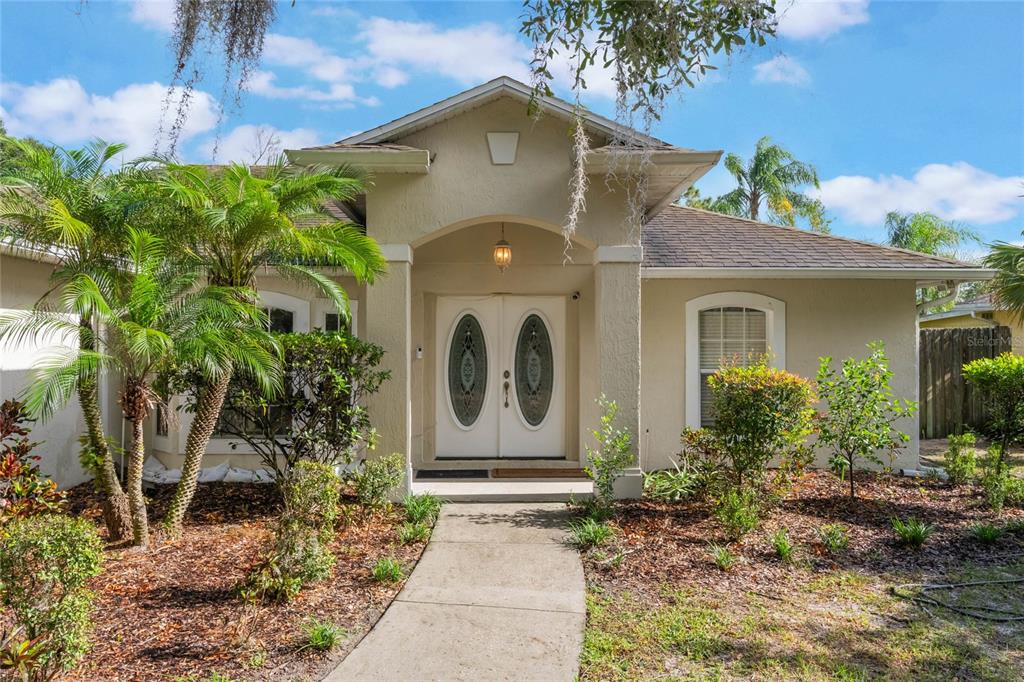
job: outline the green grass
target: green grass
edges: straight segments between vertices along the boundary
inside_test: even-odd
[[[340,644],[345,638],[347,634],[345,629],[331,622],[313,619],[303,625],[304,643],[303,648],[307,648],[322,652],[331,650]]]
[[[594,519],[590,517],[572,520],[569,524],[570,544],[580,550],[584,550],[603,545],[611,539],[615,533],[614,529],[606,523]]]
[[[402,503],[404,508],[407,522],[413,524],[421,524],[432,526],[440,512],[443,502],[440,498],[428,493],[418,495],[409,493],[405,496]]]
[[[709,590],[703,587],[690,592],[663,586],[657,594],[613,593],[592,585],[587,598],[588,619],[581,665],[581,680],[642,680],[655,679],[702,680],[750,679],[824,681],[896,680],[911,681],[979,680],[985,682],[1020,678],[1024,665],[1024,628],[991,625],[932,607],[930,613],[889,593],[890,580],[851,571],[833,571],[770,590],[776,598],[734,590]],[[1013,585],[1003,591],[987,589],[962,594],[958,602],[1002,603],[1004,608],[1024,609],[1024,591]],[[942,577],[953,582],[1024,576],[1023,563],[1007,568],[964,569]],[[918,577],[891,577],[892,581],[911,581]]]
[[[398,527],[397,534],[401,545],[425,541],[430,537],[431,527],[422,522],[415,523],[411,522],[405,522]]]
[[[400,582],[405,576],[405,570],[401,563],[396,559],[391,557],[386,557],[378,560],[373,566],[371,570],[372,579],[378,582],[387,583]]]

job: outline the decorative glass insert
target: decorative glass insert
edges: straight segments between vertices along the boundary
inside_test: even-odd
[[[515,353],[515,377],[517,398],[523,417],[530,426],[539,426],[547,415],[553,392],[554,361],[552,347],[547,327],[540,316],[532,314],[525,319],[519,333]]]
[[[452,338],[448,359],[448,378],[449,394],[454,414],[459,423],[465,427],[470,427],[476,422],[482,410],[486,393],[487,378],[487,354],[486,345],[482,329],[477,319],[472,314],[464,314],[458,322]]]

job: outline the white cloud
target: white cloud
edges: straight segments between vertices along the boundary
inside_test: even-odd
[[[167,87],[158,83],[132,84],[119,89],[109,96],[89,93],[74,78],[59,78],[50,81],[26,86],[15,83],[3,83],[0,87],[0,98],[6,111],[5,120],[10,133],[19,136],[32,136],[61,145],[79,144],[96,137],[112,142],[125,142],[130,156],[147,154],[153,150],[155,137],[160,127]],[[189,116],[178,138],[183,141],[210,130],[217,124],[216,103],[205,91],[193,91]],[[168,111],[174,112],[182,89],[176,87]]]
[[[320,138],[316,131],[305,128],[297,128],[290,130],[283,130],[267,125],[244,124],[236,127],[218,141],[211,139],[203,143],[200,147],[201,154],[212,160],[233,161],[252,163],[259,161],[264,163],[280,155],[285,150],[313,146],[320,143]]]
[[[779,55],[767,61],[754,66],[755,75],[753,81],[761,83],[784,83],[798,86],[807,85],[811,79],[810,74],[799,62],[785,55]]]
[[[175,21],[175,3],[171,0],[134,0],[131,9],[131,20],[146,27],[163,32],[169,33],[173,30]]]
[[[364,43],[367,54],[378,65],[437,73],[464,84],[475,84],[502,75],[509,75],[521,79],[528,78],[529,49],[513,34],[492,23],[486,22],[459,28],[442,29],[431,23],[398,21],[377,17],[363,23],[356,39]]]
[[[824,39],[847,27],[869,22],[868,6],[870,0],[793,0],[788,6],[780,2],[779,9],[778,34],[785,37],[799,40],[810,39]]]
[[[970,224],[986,224],[1009,220],[1019,215],[1024,207],[1024,201],[1020,198],[1024,176],[1001,177],[977,168],[964,162],[950,164],[930,164],[923,167],[909,179],[894,174],[872,178],[861,176],[841,176],[821,182],[821,190],[811,190],[807,194],[820,198],[826,207],[839,213],[848,221],[865,225],[881,225],[887,212],[930,212],[948,220],[961,221]]]

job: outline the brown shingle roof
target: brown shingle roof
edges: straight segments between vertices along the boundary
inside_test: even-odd
[[[974,264],[796,228],[779,226],[672,204],[643,226],[644,267],[656,268],[845,268],[921,269],[978,268]]]

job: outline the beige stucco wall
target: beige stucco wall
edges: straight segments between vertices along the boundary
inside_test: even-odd
[[[32,425],[31,439],[40,442],[34,453],[41,456],[40,469],[54,480],[62,488],[68,488],[89,479],[79,464],[78,456],[79,448],[77,440],[83,429],[82,415],[76,400],[72,400],[71,404],[44,422],[38,422]],[[33,260],[4,255],[0,259],[0,310],[30,310],[50,288],[49,278],[54,270],[52,265]],[[29,383],[34,364],[55,346],[78,342],[74,339],[61,339],[55,338],[32,347],[26,346],[16,347],[9,344],[0,345],[0,401],[18,397]],[[106,396],[109,392],[105,390],[101,395]]]
[[[991,321],[967,315],[930,320],[924,320],[920,322],[921,328],[967,328],[992,326],[993,321],[996,325],[1008,326],[1011,330],[1011,349],[1016,354],[1024,354],[1024,328],[1008,311],[994,310]]]
[[[646,470],[668,466],[673,454],[679,452],[679,435],[685,423],[686,385],[685,340],[690,330],[685,329],[685,305],[688,300],[714,292],[752,292],[782,300],[786,305],[786,369],[805,377],[814,378],[821,356],[829,355],[838,360],[850,356],[864,357],[868,341],[884,340],[894,377],[892,384],[896,397],[916,400],[918,364],[914,282],[902,281],[843,280],[649,280],[642,282],[642,394],[643,466]],[[917,465],[918,431],[916,417],[902,420],[900,427],[912,439],[895,464],[900,467],[912,467]],[[819,465],[825,460],[819,452]]]

